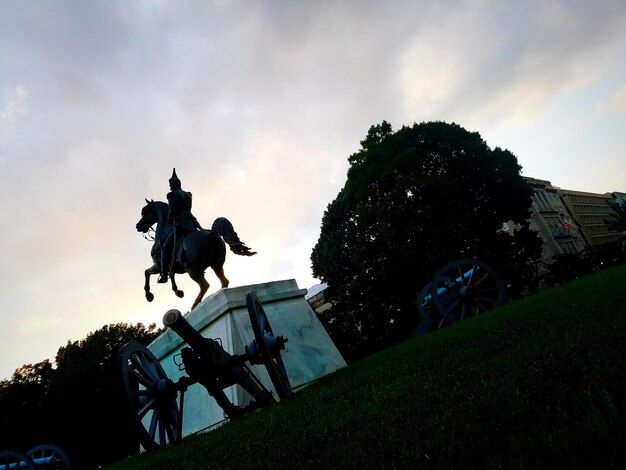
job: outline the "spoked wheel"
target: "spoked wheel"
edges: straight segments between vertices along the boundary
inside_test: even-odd
[[[44,444],[35,447],[29,450],[26,455],[31,458],[37,467],[42,467],[47,469],[60,470],[70,470],[71,466],[70,465],[69,459],[63,450],[57,446],[48,444]]]
[[[254,345],[257,351],[251,351],[247,348],[249,355],[253,357],[260,356],[260,361],[251,360],[252,363],[260,363],[264,364],[267,370],[271,381],[279,397],[283,399],[291,395],[291,387],[282,358],[281,359],[280,351],[285,348],[286,339],[281,336],[275,337],[261,303],[255,293],[252,291],[246,295],[246,302],[249,315],[255,338]]]
[[[433,306],[442,317],[450,323],[468,318],[492,309],[506,301],[506,291],[504,283],[493,269],[485,263],[470,259],[460,259],[447,265],[436,273],[433,279],[431,290]]]
[[[432,284],[433,283],[429,282],[422,288],[418,296],[417,303],[418,310],[422,319],[429,317],[430,312],[432,304],[432,300],[431,289]]]
[[[428,282],[420,291],[417,298],[417,305],[420,316],[420,322],[411,337],[416,337],[439,328],[448,323],[439,315],[433,305],[431,287],[432,289],[432,282]]]
[[[173,381],[169,379],[157,359],[148,348],[138,343],[129,343],[121,349],[118,359],[118,371],[129,412],[136,428],[141,444],[146,450],[155,450],[180,441],[182,432],[182,416],[177,401],[177,388]]]
[[[5,450],[0,452],[0,470],[16,469],[20,469],[35,470],[36,468],[33,462],[30,457],[19,452],[14,451],[10,450]]]

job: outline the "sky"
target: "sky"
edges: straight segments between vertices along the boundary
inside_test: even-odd
[[[153,303],[144,300],[143,271],[151,265],[150,244],[134,228],[146,199],[164,200],[174,166],[185,190],[193,192],[193,213],[204,227],[221,215],[229,219],[244,242],[259,254],[250,258],[228,253],[224,269],[231,287],[294,278],[301,289],[315,285],[309,255],[319,236],[323,212],[345,183],[348,157],[359,149],[369,127],[386,119],[395,129],[432,119],[454,123],[480,133],[490,147],[503,147],[515,153],[526,176],[548,180],[558,187],[600,193],[626,190],[626,2],[622,0],[535,0],[237,1],[112,0],[108,1],[0,0],[0,193],[4,222],[0,237],[0,379],[9,378],[17,367],[54,357],[59,347],[111,323],[158,323],[171,307],[187,312],[198,290],[195,282],[178,275],[179,286],[187,293],[181,300],[152,277]],[[208,271],[209,295],[220,288],[216,276]]]

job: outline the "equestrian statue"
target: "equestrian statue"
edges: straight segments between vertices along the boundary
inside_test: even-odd
[[[150,275],[159,274],[158,283],[166,283],[169,278],[173,290],[178,297],[183,297],[185,293],[176,286],[175,275],[186,273],[200,286],[200,291],[191,308],[195,308],[207,292],[209,285],[204,276],[207,267],[211,267],[219,279],[223,289],[229,286],[229,280],[224,276],[223,266],[226,254],[225,241],[236,255],[251,256],[256,254],[241,241],[229,220],[222,217],[216,218],[210,230],[203,229],[191,212],[192,204],[192,193],[182,190],[182,185],[174,168],[172,176],[169,180],[170,191],[167,195],[167,203],[146,199],[147,205],[142,208],[140,221],[135,225],[138,232],[147,233],[155,223],[156,226],[151,254],[154,265],[145,270],[145,297],[150,303],[155,297],[150,291]]]

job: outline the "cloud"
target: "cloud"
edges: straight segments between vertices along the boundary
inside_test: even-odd
[[[19,322],[17,329],[17,331],[20,335],[29,336],[40,335],[44,334],[52,328],[57,326],[62,322],[59,316],[52,316],[46,313],[42,313],[36,317],[32,317]]]
[[[623,31],[626,26],[626,4],[616,2],[606,3],[606,8],[598,9],[585,2],[544,2],[518,3],[479,1],[459,4],[437,20],[417,30],[403,52],[399,66],[399,88],[403,94],[405,111],[427,119],[460,120],[477,128],[486,128],[503,123],[503,116],[519,126],[528,126],[560,92],[581,88],[591,83],[605,72],[623,39]]]
[[[0,121],[7,121],[11,123],[16,121],[20,115],[26,114],[25,104],[27,93],[26,87],[22,85],[16,85],[9,97],[8,102],[5,107],[0,113]]]
[[[611,104],[611,111],[614,113],[622,113],[626,112],[626,82],[620,89],[613,94]]]
[[[260,254],[250,259],[228,254],[225,270],[233,285],[293,277],[305,288],[311,282],[310,249],[318,237],[322,215],[345,181],[348,156],[357,150],[370,125],[388,120],[396,126],[429,119],[455,120],[470,130],[488,131],[501,126],[524,127],[528,142],[539,141],[534,133],[537,118],[559,95],[586,90],[604,76],[626,38],[626,5],[621,1],[603,1],[602,9],[586,1],[511,2],[486,0],[430,2],[246,2],[132,1],[47,3],[25,0],[0,5],[0,63],[4,80],[0,92],[0,184],[6,229],[0,232],[0,303],[11,306],[12,317],[0,313],[7,324],[32,330],[41,315],[54,315],[62,323],[47,326],[50,353],[70,337],[76,339],[108,322],[150,317],[159,323],[162,311],[175,307],[186,311],[197,288],[191,280],[180,279],[188,295],[182,300],[174,297],[168,286],[154,285],[155,302],[148,305],[143,296],[143,270],[150,265],[149,246],[134,229],[145,198],[164,200],[172,167],[176,167],[185,188],[194,194],[194,213],[206,227],[218,216],[228,217],[243,240]],[[11,327],[0,332],[2,351],[11,344]],[[623,110],[621,91],[615,97],[612,110]],[[218,281],[208,272],[213,292]],[[37,343],[31,336],[21,343]]]

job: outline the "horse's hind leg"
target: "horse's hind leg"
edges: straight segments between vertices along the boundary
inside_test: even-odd
[[[204,271],[188,271],[189,276],[200,286],[200,291],[191,308],[192,311],[200,302],[208,290],[210,286],[206,280],[204,276]]]
[[[144,286],[145,296],[148,302],[152,302],[154,298],[154,296],[150,291],[150,284],[149,280],[151,275],[155,274],[159,274],[160,271],[157,269],[156,265],[153,265],[153,266],[145,270],[145,282]]]
[[[220,267],[212,267],[212,268],[219,279],[221,283],[221,287],[226,289],[229,285],[229,281],[225,276],[223,268],[223,266],[218,266]]]

